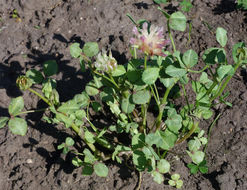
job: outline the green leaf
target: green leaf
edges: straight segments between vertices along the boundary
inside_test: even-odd
[[[180,78],[184,76],[187,72],[186,70],[182,68],[178,68],[172,65],[170,65],[166,68],[165,72],[167,72],[165,73],[172,77],[175,77]]]
[[[11,118],[8,123],[9,128],[13,134],[24,136],[27,132],[27,124],[25,120],[21,118],[15,117],[16,118]]]
[[[159,4],[163,3],[164,4],[168,1],[166,0],[154,0],[155,3]]]
[[[95,84],[91,81],[86,85],[85,89],[86,93],[90,96],[94,96],[98,94],[99,92],[99,91]]]
[[[132,148],[135,149],[141,148],[145,146],[145,135],[141,133],[139,133],[135,135],[132,137],[132,141],[131,145],[132,143]]]
[[[176,188],[179,189],[183,186],[183,181],[181,180],[177,180],[176,184]]]
[[[42,92],[44,93],[45,97],[50,98],[50,97],[52,94],[52,90],[56,88],[56,81],[53,79],[49,78],[45,80],[42,82]]]
[[[225,63],[226,59],[225,50],[220,48],[210,48],[206,50],[203,55],[202,58],[205,63],[206,64],[210,65],[212,64],[221,63]]]
[[[126,113],[130,113],[134,110],[135,106],[135,104],[132,104],[130,101],[130,96],[126,97],[128,98],[123,98],[121,102],[121,107],[122,111]]]
[[[208,168],[206,160],[203,160],[199,165],[199,169],[202,174],[204,174],[208,173]]]
[[[62,122],[66,125],[66,129],[67,128],[71,126],[73,122],[73,119],[67,116],[62,113],[58,113],[60,112],[56,113],[56,119],[61,122]]]
[[[96,160],[94,156],[90,151],[90,149],[89,151],[86,147],[83,152],[84,156],[85,154],[84,161],[85,162],[91,164],[93,164]]]
[[[32,70],[28,70],[26,73],[26,76],[33,82],[31,83],[37,84],[42,82],[44,78],[43,77],[42,73],[41,72],[34,69],[30,69]]]
[[[0,129],[4,127],[5,126],[9,119],[8,117],[0,117]]]
[[[99,112],[101,109],[102,108],[100,103],[98,102],[94,102],[96,101],[92,102],[92,107],[95,112]]]
[[[171,177],[171,179],[175,181],[179,180],[180,176],[179,174],[173,174]]]
[[[172,180],[169,180],[168,183],[170,186],[176,186],[176,182]]]
[[[188,146],[189,150],[194,152],[199,150],[201,146],[201,143],[199,139],[197,138],[193,139],[195,140],[191,140],[188,142]]]
[[[160,159],[162,160],[158,161],[157,166],[157,168],[159,172],[165,174],[163,173],[168,173],[170,170],[170,163],[164,159]]]
[[[218,43],[223,47],[225,47],[225,46],[227,42],[227,32],[224,28],[218,27],[216,31],[216,38]]]
[[[168,110],[168,116],[166,121],[165,122],[165,123],[169,129],[171,131],[175,133],[178,133],[178,131],[182,126],[182,117],[178,114],[177,114],[175,109],[173,108],[172,108]]]
[[[19,96],[19,97],[12,99],[9,105],[8,110],[9,114],[12,115],[16,115],[21,112],[21,111],[24,107],[24,101],[22,96]]]
[[[142,76],[142,74],[140,70],[129,70],[131,71],[127,71],[126,75],[129,81],[133,83],[139,80]]]
[[[165,87],[168,88],[173,85],[176,81],[176,79],[174,78],[160,78],[160,82],[162,82]]]
[[[60,112],[67,114],[71,114],[80,109],[80,107],[77,103],[77,102],[73,100],[69,100],[68,102],[64,103],[59,107],[58,107],[57,111]]]
[[[110,108],[111,112],[116,115],[118,115],[122,112],[121,111],[119,107],[119,104],[115,99],[113,104],[113,102],[107,102],[107,104]]]
[[[125,74],[126,72],[125,67],[122,65],[118,65],[117,68],[114,69],[111,74],[112,74],[113,77],[117,77]]]
[[[155,83],[155,82],[159,76],[159,73],[160,69],[158,68],[152,67],[154,68],[149,68],[145,69],[142,75],[142,78],[143,82],[150,85]]]
[[[197,173],[199,168],[198,167],[197,165],[190,163],[186,166],[189,168],[190,168],[190,173],[192,174],[196,174]]]
[[[85,43],[85,44],[82,50],[87,57],[92,57],[98,54],[99,50],[98,44],[95,42],[89,42]]]
[[[201,151],[197,151],[192,153],[188,151],[186,151],[191,158],[194,163],[197,164],[201,163],[204,159],[205,153]]]
[[[142,90],[138,91],[132,95],[132,99],[135,104],[146,104],[149,100],[151,98],[150,93],[148,90]]]
[[[238,57],[239,53],[238,54],[238,49],[241,48],[245,47],[245,43],[243,42],[240,42],[236,43],[233,47],[232,53],[233,57],[235,63],[237,63],[239,59]]]
[[[85,64],[85,63],[82,56],[81,55],[79,59],[81,71],[84,72],[86,71]]]
[[[191,68],[195,65],[197,64],[198,60],[198,56],[196,52],[194,50],[190,49],[191,50],[186,51],[183,55],[182,59],[187,68]]]
[[[106,165],[102,163],[96,163],[94,166],[94,170],[97,176],[98,175],[100,177],[107,177],[108,173],[108,169]]]
[[[65,144],[63,143],[57,146],[58,151],[59,150],[63,149],[65,146]]]
[[[234,67],[233,69],[232,65],[221,65],[221,66],[217,68],[217,73],[219,80],[221,80],[227,76],[229,75],[233,75],[234,73]]]
[[[112,160],[116,160],[115,159],[120,152],[129,151],[131,151],[131,148],[123,145],[117,145],[117,146],[112,154]]]
[[[191,11],[190,10],[193,6],[190,1],[192,0],[182,0],[184,1],[180,2],[180,5],[182,8],[181,7],[182,11],[187,12]]]
[[[202,174],[204,174],[208,173],[208,167],[206,166],[199,166],[199,169]]]
[[[134,165],[135,165],[137,170],[140,171],[144,171],[147,166],[148,162],[145,155],[142,151],[138,150],[134,150],[133,153],[132,157]]]
[[[154,181],[158,183],[159,184],[161,184],[164,180],[164,179],[163,175],[158,172],[154,170],[154,172],[153,170],[151,174],[152,176]]]
[[[168,150],[173,147],[177,139],[177,137],[174,133],[170,132],[167,128],[167,131],[166,129],[164,133],[164,131],[159,131],[155,132],[159,135],[158,136],[157,138],[159,138],[159,143],[156,144],[156,146],[161,148],[165,150]]]
[[[237,0],[237,8],[242,9],[240,8],[247,10],[247,1],[245,0]]]
[[[84,176],[88,176],[92,175],[94,170],[92,165],[90,164],[84,164],[84,166],[82,170],[82,175]]]
[[[92,145],[95,141],[95,137],[92,133],[87,130],[85,133],[85,139],[88,143],[92,143]]]
[[[213,113],[213,111],[209,109],[206,109],[202,111],[202,115],[205,120],[206,120],[212,117]]]
[[[186,18],[183,13],[178,11],[179,12],[176,12],[172,14],[171,15],[169,19],[169,23],[170,27],[174,30],[183,31],[185,31],[186,27]]]
[[[76,103],[77,104],[82,108],[87,107],[85,106],[89,105],[90,101],[90,99],[86,92],[83,92],[80,94],[75,95],[73,99]]]
[[[80,57],[81,53],[82,53],[82,49],[80,48],[80,44],[78,43],[73,43],[70,47],[70,53],[73,58],[77,58]]]
[[[68,146],[73,146],[75,142],[74,141],[71,137],[67,137],[65,141],[65,144]]]
[[[53,75],[57,73],[58,72],[58,68],[57,64],[55,60],[49,60],[45,62],[44,62],[43,66],[44,74],[48,77]]]
[[[77,167],[79,167],[83,165],[83,161],[80,159],[76,157],[75,156],[72,160],[72,164]]]

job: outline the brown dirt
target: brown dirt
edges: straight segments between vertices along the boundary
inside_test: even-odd
[[[101,47],[111,48],[119,62],[124,63],[129,55],[128,50],[130,36],[133,25],[126,16],[128,12],[136,19],[144,18],[159,26],[166,26],[165,19],[151,0],[93,0],[89,1],[67,0],[52,0],[48,1],[32,0],[1,0],[0,5],[0,105],[0,116],[8,116],[7,108],[11,98],[16,97],[22,94],[15,85],[16,77],[30,68],[39,68],[45,60],[56,59],[59,65],[58,81],[58,90],[63,101],[67,100],[83,90],[85,82],[90,76],[80,73],[78,61],[71,59],[68,47],[73,42],[80,42],[97,41]],[[71,163],[71,155],[65,157],[55,148],[71,133],[63,128],[49,125],[40,120],[41,116],[37,114],[32,114],[27,117],[29,128],[26,137],[15,136],[6,128],[0,129],[0,190],[21,190],[80,189],[84,190],[89,189],[105,190],[122,189],[134,189],[138,182],[138,174],[128,169],[123,165],[118,165],[114,163],[109,163],[110,170],[108,178],[100,178],[96,176],[86,177],[81,176],[81,169],[74,168]],[[228,100],[233,103],[233,107],[221,107],[218,111],[223,113],[213,130],[207,151],[207,159],[209,167],[209,173],[205,175],[200,174],[190,175],[186,166],[186,158],[176,161],[174,169],[180,173],[184,183],[183,190],[210,190],[214,189],[231,190],[242,190],[247,189],[247,155],[246,151],[247,141],[247,103],[246,83],[247,75],[246,70],[241,69],[230,83],[228,89],[231,93]],[[219,25],[228,30],[228,41],[227,50],[230,54],[232,45],[239,41],[247,41],[246,36],[247,32],[246,13],[235,9],[234,0],[193,0],[194,7],[188,16],[192,21],[193,26],[190,45],[186,47],[188,39],[188,33],[175,33],[177,47],[182,51],[192,47],[200,56],[207,47],[218,46],[213,33]],[[148,174],[144,174],[141,189],[174,189],[165,184],[157,185]],[[28,93],[23,93],[27,109],[42,107],[43,103],[34,96]],[[11,19],[11,13],[16,8],[21,20]],[[173,6],[165,7],[167,11],[177,10],[177,3],[173,3]],[[210,123],[206,123],[204,129],[207,130]],[[206,26],[206,21],[212,29]]]

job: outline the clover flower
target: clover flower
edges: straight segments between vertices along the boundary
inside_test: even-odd
[[[155,55],[162,56],[166,56],[162,51],[162,50],[166,44],[167,44],[171,41],[163,39],[163,27],[155,27],[151,26],[150,28],[150,32],[148,32],[148,24],[145,22],[140,32],[138,31],[137,27],[134,27],[133,30],[135,37],[130,39],[130,43],[135,47],[136,47],[143,52],[151,56]]]
[[[112,53],[113,52],[109,51],[109,55],[107,55],[107,53],[103,48],[102,53],[100,52],[97,56],[97,58],[94,64],[94,65],[98,71],[99,70],[105,72],[110,72],[114,70],[117,66],[117,62],[115,58],[113,56],[112,58]]]

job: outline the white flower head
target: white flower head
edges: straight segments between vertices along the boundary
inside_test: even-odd
[[[105,49],[103,49],[102,52],[100,52],[97,56],[97,58],[94,64],[94,66],[95,66],[97,70],[104,72],[110,72],[114,70],[117,66],[117,62],[115,58],[112,55],[112,53],[110,49],[109,54],[108,56],[107,53]]]

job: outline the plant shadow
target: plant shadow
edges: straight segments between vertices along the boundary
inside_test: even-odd
[[[234,0],[221,0],[220,4],[218,4],[216,8],[213,9],[214,14],[219,15],[219,14],[228,13],[235,11],[236,9],[237,4],[236,4]]]

